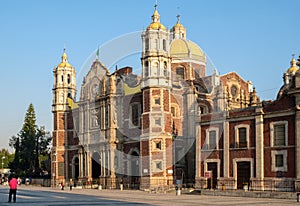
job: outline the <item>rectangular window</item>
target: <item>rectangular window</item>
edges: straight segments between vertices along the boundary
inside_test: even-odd
[[[161,147],[161,141],[155,143],[156,149],[159,149],[160,151]]]
[[[216,142],[217,144],[216,139],[216,131],[209,131],[209,146],[208,144],[209,149],[215,149],[216,147]]]
[[[156,169],[161,170],[162,170],[162,162],[157,162],[156,165]]]
[[[274,146],[285,146],[285,124],[277,124],[275,125],[274,126]]]
[[[238,143],[239,147],[247,147],[247,129],[244,127],[240,128],[238,128],[239,141]]]
[[[177,68],[176,69],[176,75],[177,79],[184,79],[184,68],[183,67],[179,67]]]
[[[137,126],[139,126],[140,113],[139,108],[139,104],[133,104],[131,107],[131,117],[132,125]]]
[[[156,97],[154,101],[155,105],[160,105],[160,98],[158,97]]]
[[[160,126],[161,126],[161,118],[155,118],[155,125]]]
[[[278,167],[283,167],[284,165],[284,155],[282,154],[279,154],[275,155],[275,166]]]

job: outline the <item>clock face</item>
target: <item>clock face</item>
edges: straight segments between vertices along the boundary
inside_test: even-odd
[[[237,87],[234,85],[232,85],[231,88],[231,95],[234,97],[238,96],[237,95]]]

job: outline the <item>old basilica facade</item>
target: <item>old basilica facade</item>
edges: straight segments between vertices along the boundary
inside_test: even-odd
[[[54,77],[52,110],[54,123],[51,159],[53,184],[72,180],[78,184],[96,184],[106,188],[119,188],[121,183],[126,187],[142,189],[161,188],[171,188],[177,184],[199,188],[215,188],[242,189],[245,185],[258,190],[286,190],[291,191],[300,187],[300,168],[297,164],[300,160],[300,127],[300,80],[299,63],[293,58],[289,69],[285,72],[283,85],[275,101],[260,101],[251,82],[245,80],[235,72],[220,75],[216,72],[208,76],[206,71],[207,59],[205,54],[199,46],[186,38],[187,34],[185,27],[180,23],[180,17],[170,31],[160,21],[160,15],[155,7],[150,24],[142,33],[141,74],[134,74],[132,67],[126,67],[110,72],[97,57],[82,82],[79,101],[75,101],[76,97],[76,70],[68,61],[67,53],[64,51],[61,62],[53,71]]]

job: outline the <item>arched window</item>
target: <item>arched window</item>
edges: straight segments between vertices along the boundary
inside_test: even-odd
[[[69,85],[71,82],[71,78],[69,73],[68,75],[68,78],[67,81]]]
[[[166,47],[166,41],[167,40],[163,39],[163,50],[166,51],[167,50]]]
[[[145,74],[144,72],[145,77],[148,77],[149,73],[149,62],[147,61],[145,61]]]

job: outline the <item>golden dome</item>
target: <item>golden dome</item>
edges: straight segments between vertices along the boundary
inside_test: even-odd
[[[157,5],[155,5],[155,10],[152,16],[152,22],[147,28],[147,30],[157,30],[161,29],[165,31],[167,31],[166,27],[162,24],[160,22],[160,15],[157,10],[157,8],[156,10]]]
[[[57,66],[60,67],[67,67],[71,68],[73,66],[67,62],[62,62]]]
[[[193,42],[189,40],[183,39],[174,39],[171,44],[170,49],[170,53],[171,57],[180,58],[184,59],[188,58],[205,61],[205,55],[201,48],[196,44]]]
[[[287,69],[286,73],[296,73],[298,70],[299,69],[296,64],[296,60],[293,58],[295,57],[293,57],[290,63],[291,65],[291,67]]]
[[[147,27],[148,31],[149,29],[156,30],[162,29],[162,30],[166,31],[167,30],[166,27],[159,22],[153,22]]]
[[[175,28],[181,29],[179,28],[184,28],[184,27],[181,23],[177,23],[173,26],[173,30],[177,29]]]
[[[65,51],[65,48],[64,50],[64,54],[63,52],[61,59],[62,57],[62,62],[57,66],[60,67],[67,67],[72,68],[72,65],[68,63],[68,59],[67,55]]]

